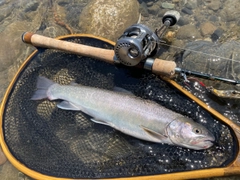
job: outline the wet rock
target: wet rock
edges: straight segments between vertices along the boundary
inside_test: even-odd
[[[25,47],[20,38],[22,33],[18,31],[19,29],[23,30],[25,29],[26,31],[28,26],[27,22],[22,22],[18,21],[20,22],[15,22],[6,27],[5,31],[1,32],[0,35],[1,37],[5,37],[3,38],[1,38],[1,43],[5,45],[0,48],[0,72],[6,69],[16,60],[16,55],[17,57],[22,50],[23,52]],[[12,39],[11,40],[11,41],[8,40]]]
[[[140,5],[140,10],[139,10],[142,16],[147,17],[149,16],[148,10],[147,6],[145,2],[142,2]]]
[[[5,45],[0,48],[0,85],[1,83],[0,92],[0,98],[1,98],[10,80],[9,71],[10,73],[10,66],[17,62],[18,57],[24,52],[26,47],[27,49],[27,45],[22,42],[21,39],[22,32],[30,30],[29,23],[25,21],[20,21],[18,22],[14,22],[8,26],[6,28],[3,32],[0,33],[1,39],[1,43]],[[24,31],[19,31],[19,29],[23,30]],[[16,70],[13,72],[16,73]],[[24,60],[23,58],[22,61]]]
[[[197,0],[188,0],[188,1],[185,6],[189,9],[194,9],[198,6],[197,2],[198,4]]]
[[[158,17],[163,17],[164,15],[168,10],[166,9],[161,9],[158,14]]]
[[[183,13],[191,15],[193,14],[193,11],[190,9],[186,7],[185,6],[182,10]]]
[[[5,0],[0,0],[0,6],[5,4]]]
[[[67,5],[69,2],[68,0],[58,0],[57,4],[58,2],[58,5],[63,6]]]
[[[148,7],[153,6],[154,2],[152,1],[147,2],[146,4]]]
[[[222,35],[224,32],[224,30],[220,28],[219,28],[215,30],[211,36],[211,38],[213,42],[218,40]]]
[[[210,21],[214,22],[218,21],[218,17],[215,15],[211,15],[209,18]]]
[[[175,8],[175,4],[165,2],[164,1],[161,5],[162,8],[167,9],[174,9]]]
[[[240,19],[239,0],[226,0],[225,2],[224,0],[223,8],[220,13],[220,17],[223,18],[221,19],[227,22],[231,21],[235,21],[239,19]]]
[[[7,6],[0,8],[0,13],[1,11],[0,16],[0,22],[10,15],[14,8],[11,4],[10,6]]]
[[[219,9],[221,6],[221,1],[219,0],[209,0],[211,1],[207,1],[207,7],[212,10],[215,11],[219,10]]]
[[[111,40],[116,41],[119,36],[123,33],[126,28],[133,24],[137,22],[139,18],[139,5],[137,0],[114,0],[116,1],[108,0],[91,0],[87,6],[83,10],[80,16],[79,25],[83,33],[88,33],[104,37]]]
[[[1,167],[0,175],[0,179],[3,180],[16,180],[18,179],[18,175],[19,171],[8,161]]]
[[[185,17],[180,17],[179,21],[176,23],[181,26],[186,25],[190,23],[190,19],[188,17],[184,16]]]
[[[61,28],[57,25],[54,25],[50,26],[45,28],[47,29],[44,29],[43,34],[45,36],[54,38],[58,36],[59,36],[59,28]],[[61,33],[62,32],[66,31],[65,32],[65,33],[62,34],[68,34],[67,30],[63,28],[62,29]]]
[[[153,15],[157,15],[160,10],[159,6],[155,5],[152,6],[148,8],[148,12]]]
[[[210,22],[206,22],[200,25],[200,31],[203,37],[204,36],[211,35],[217,28]]]
[[[200,33],[198,31],[194,25],[188,24],[190,25],[185,25],[179,28],[177,35],[177,38],[180,39],[196,39],[201,37]]]
[[[1,148],[0,149],[0,165],[3,165],[7,160],[7,159]]]
[[[30,1],[27,5],[24,10],[24,12],[35,11],[36,11],[39,5],[40,4],[36,1]]]

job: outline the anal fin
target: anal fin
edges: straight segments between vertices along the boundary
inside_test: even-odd
[[[82,109],[78,106],[70,102],[66,101],[62,101],[61,103],[57,104],[57,107],[61,109],[68,110],[82,111]]]
[[[105,125],[110,126],[112,126],[110,124],[102,120],[97,120],[93,118],[91,118],[91,122],[92,121],[96,123]]]

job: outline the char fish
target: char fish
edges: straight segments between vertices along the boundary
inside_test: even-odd
[[[50,100],[62,99],[63,101],[57,105],[58,108],[68,110],[81,111],[91,116],[93,122],[109,126],[131,136],[144,140],[159,143],[165,143],[171,145],[175,145],[197,150],[206,149],[212,146],[215,139],[214,137],[205,127],[182,115],[166,108],[150,100],[145,100],[128,93],[112,91],[80,85],[73,84],[67,85],[60,85],[44,77],[39,76],[37,82],[37,89],[31,99],[36,100],[47,98]]]

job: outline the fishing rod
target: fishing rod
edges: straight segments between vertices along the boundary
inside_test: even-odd
[[[240,84],[240,81],[230,79],[217,76],[210,74],[194,71],[189,70],[178,67],[174,61],[170,61],[156,58],[153,57],[159,52],[160,46],[163,43],[162,38],[169,27],[175,25],[178,21],[181,15],[176,11],[172,10],[166,12],[163,17],[162,20],[163,25],[158,29],[154,32],[149,28],[142,24],[135,24],[126,29],[117,41],[113,50],[99,48],[75,43],[51,38],[40,35],[27,32],[23,33],[22,38],[23,42],[30,44],[36,47],[38,47],[61,50],[66,52],[75,54],[94,58],[99,59],[112,64],[119,63],[128,66],[135,66],[143,62],[143,68],[149,70],[158,75],[163,75],[167,76],[172,77],[177,73],[184,74],[193,75],[205,78],[222,81],[235,84]]]

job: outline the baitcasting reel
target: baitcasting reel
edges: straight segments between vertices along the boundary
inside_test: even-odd
[[[119,38],[116,44],[114,49],[117,60],[121,63],[128,66],[134,66],[138,64],[143,60],[144,60],[148,57],[151,57],[155,55],[158,51],[160,47],[159,46],[160,41],[161,43],[161,38],[164,34],[169,26],[173,26],[177,22],[180,17],[180,16],[179,12],[175,11],[172,10],[165,13],[162,19],[163,24],[159,29],[154,32],[153,32],[146,26],[142,24],[135,24],[126,29],[122,36]]]

